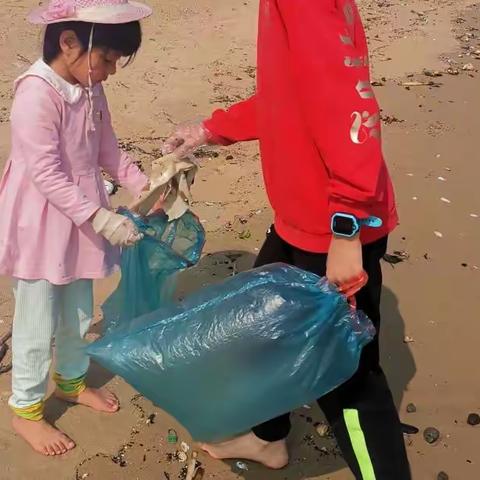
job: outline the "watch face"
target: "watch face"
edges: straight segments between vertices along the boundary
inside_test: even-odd
[[[353,235],[355,229],[355,225],[354,220],[350,218],[337,215],[333,218],[333,222],[332,229],[335,234],[349,236]]]

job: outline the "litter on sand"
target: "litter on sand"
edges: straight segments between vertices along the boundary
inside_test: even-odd
[[[412,87],[429,86],[433,87],[437,87],[441,86],[441,84],[437,82],[431,81],[426,82],[416,81],[407,81],[409,82],[404,82],[403,81],[402,86],[409,88]]]
[[[115,190],[115,185],[111,182],[110,181],[105,179],[104,182],[105,188],[109,196],[113,194]]]
[[[321,438],[325,438],[331,435],[331,429],[329,425],[325,424],[321,424],[316,427],[316,430],[318,434]]]
[[[177,432],[173,429],[168,430],[167,441],[170,444],[176,444],[178,441],[178,437]]]
[[[410,255],[405,251],[394,251],[393,254],[388,254],[388,253],[384,255],[383,260],[392,265],[394,265],[402,262],[409,259]]]
[[[196,476],[197,464],[197,453],[193,452],[190,460],[188,464],[185,480],[194,480],[195,476]]]
[[[249,469],[246,463],[239,461],[235,464],[238,469],[244,471],[248,471]]]
[[[178,451],[176,455],[177,458],[180,463],[185,463],[187,461],[188,457],[186,453],[182,451]]]

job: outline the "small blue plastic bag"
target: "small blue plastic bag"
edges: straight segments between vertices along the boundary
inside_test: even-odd
[[[349,379],[357,369],[362,348],[375,336],[374,327],[364,315],[350,308],[346,301],[325,279],[291,266],[276,264],[239,274],[218,285],[210,286],[186,298],[181,304],[170,304],[120,327],[88,347],[88,353],[103,366],[122,377],[147,398],[172,415],[186,427],[195,439],[208,442],[222,440],[249,430],[253,426],[315,400]]]
[[[162,212],[155,213],[145,218],[138,217],[123,209],[122,213],[129,216],[136,224],[139,230],[144,234],[144,238],[134,246],[123,250],[121,258],[121,278],[118,287],[102,306],[104,319],[105,331],[109,331],[142,315],[156,310],[166,303],[172,301],[176,285],[176,273],[199,262],[205,241],[205,232],[197,217],[192,213],[188,211],[179,219],[169,222],[167,216]]]

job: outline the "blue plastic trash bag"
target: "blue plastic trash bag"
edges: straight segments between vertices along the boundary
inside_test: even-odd
[[[162,212],[156,213],[145,218],[141,218],[126,211],[121,212],[129,216],[136,224],[139,230],[144,234],[144,238],[134,246],[123,250],[121,260],[121,279],[117,288],[102,306],[105,330],[114,329],[123,323],[127,323],[143,314],[156,310],[167,302],[172,300],[175,288],[176,273],[195,264],[199,261],[205,241],[205,232],[197,217],[189,211],[180,218],[168,223],[168,217]]]
[[[239,274],[218,285],[210,286],[188,297],[181,304],[172,303],[122,326],[88,347],[88,353],[103,366],[122,377],[147,398],[172,415],[187,428],[195,439],[208,442],[221,440],[247,431],[255,425],[315,400],[349,379],[356,371],[362,349],[375,335],[374,327],[364,315],[351,309],[345,300],[326,281],[311,273],[283,264],[276,264]]]

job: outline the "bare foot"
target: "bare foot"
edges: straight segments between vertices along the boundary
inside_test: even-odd
[[[116,396],[111,392],[106,389],[100,389],[86,388],[82,393],[74,397],[66,395],[61,391],[58,388],[55,393],[56,397],[67,402],[79,404],[87,406],[99,412],[114,413],[119,410],[119,402]]]
[[[205,451],[212,457],[219,460],[235,458],[254,461],[272,469],[282,469],[287,465],[289,460],[287,448],[285,440],[274,442],[267,442],[259,438],[252,432],[225,442],[214,444],[202,444],[201,448]]]
[[[61,455],[66,453],[75,447],[75,443],[64,434],[49,424],[44,420],[36,421],[28,420],[14,415],[12,421],[12,425],[17,434],[27,441],[35,451],[44,455],[49,456]]]

